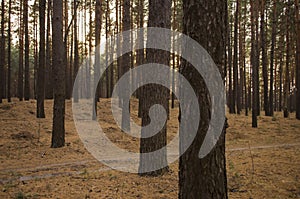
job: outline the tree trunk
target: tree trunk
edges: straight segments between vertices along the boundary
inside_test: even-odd
[[[100,75],[99,67],[100,65],[100,42],[101,34],[102,16],[102,9],[101,11],[102,4],[102,0],[96,0],[95,11],[96,12],[95,17],[95,48],[96,48],[95,52],[95,56],[94,75],[94,80],[96,80]],[[97,102],[100,96],[99,97],[100,92],[99,89],[101,88],[100,83],[99,81],[97,84],[98,85],[95,89],[94,94],[95,92],[94,100],[93,119],[94,120],[96,120],[97,116]]]
[[[23,29],[24,31],[23,16],[23,0],[21,0],[20,3],[20,9],[19,18],[20,22],[19,35],[19,61],[18,78],[18,97],[20,101],[22,101],[24,96],[24,92],[23,71],[23,58],[24,48],[23,50],[24,44],[24,34]]]
[[[124,0],[123,3],[123,17],[122,21],[123,29],[122,31],[126,31],[130,30],[130,4],[131,6],[130,0]],[[121,125],[123,130],[128,131],[130,130],[130,116],[128,112],[126,113],[125,109],[123,107],[122,112],[122,120]],[[130,69],[130,53],[125,53],[127,54],[123,54],[122,59],[122,75],[129,71]],[[126,82],[128,82],[128,86],[126,90],[124,92],[123,90],[125,96],[129,95],[130,85],[130,79],[127,79]],[[130,41],[126,40],[123,40],[123,46],[130,46]],[[122,101],[124,100],[122,99],[121,99]]]
[[[52,38],[53,46],[52,44],[53,52],[53,68],[54,96],[53,119],[52,140],[51,147],[54,148],[63,147],[65,144],[65,127],[64,123],[65,117],[65,75],[64,54],[63,31],[63,0],[53,0],[53,14],[52,25],[53,31]]]
[[[233,67],[233,82],[234,80],[233,88],[234,104],[236,105],[237,109],[237,114],[240,114],[240,104],[239,91],[239,87],[238,70],[239,72],[238,65],[238,33],[239,9],[240,5],[239,0],[237,0],[236,3],[235,21],[234,26],[234,48]]]
[[[44,72],[46,77],[45,78],[46,81],[44,82],[46,83],[45,90],[45,95],[46,99],[53,99],[53,81],[52,76],[53,78],[52,72],[51,55],[51,51],[50,32],[50,22],[52,6],[52,0],[48,0],[47,9],[47,24],[46,43],[46,59],[45,72]]]
[[[257,52],[258,48],[257,47],[257,43],[258,41],[256,40],[255,25],[256,24],[255,20],[256,20],[255,16],[256,8],[255,4],[257,4],[256,0],[250,0],[251,6],[251,56],[252,76],[252,87],[253,91],[252,106],[252,126],[253,128],[257,128],[257,122],[258,108],[257,104],[258,104],[259,93],[258,88],[258,72],[259,74],[258,67],[258,62],[256,61],[257,57]]]
[[[290,73],[289,69],[290,65],[290,32],[289,27],[290,13],[290,9],[291,8],[287,7],[286,12],[286,60],[285,77],[284,95],[284,116],[285,118],[289,117],[289,103],[290,85]]]
[[[179,163],[179,199],[200,198],[212,198],[217,199],[222,198],[228,198],[227,193],[226,167],[225,162],[225,127],[215,147],[205,158],[199,159],[198,154],[209,125],[211,110],[211,103],[205,83],[202,78],[189,63],[183,60],[181,72],[193,87],[198,97],[201,112],[198,132],[192,144],[186,152],[181,157]],[[224,47],[225,23],[225,5],[223,1],[210,0],[212,1],[200,0],[195,1],[191,0],[183,0],[183,23],[184,29],[183,33],[194,39],[206,49],[213,59],[220,71],[223,71],[224,59]],[[203,8],[207,9],[203,12]],[[200,30],[207,30],[205,31],[198,31]]]
[[[8,61],[8,65],[7,82],[7,96],[8,102],[11,102],[11,11],[12,13],[11,6],[11,0],[9,0],[9,9],[8,14],[9,12],[8,23],[8,58],[7,56]],[[1,82],[0,84],[1,86]]]
[[[24,10],[23,14],[24,14],[23,18],[24,22],[24,26],[25,32],[24,31],[25,37],[25,77],[24,94],[24,98],[27,102],[29,100],[30,96],[30,79],[29,62],[29,42],[28,17],[28,0],[24,0]]]
[[[229,99],[228,97],[229,105],[229,111],[231,114],[235,114],[236,113],[235,104],[235,98],[233,93],[233,89],[232,72],[232,47],[231,43],[232,33],[232,28],[233,18],[230,13],[229,16],[230,24],[228,26],[228,60],[229,80]]]
[[[1,40],[0,53],[1,57],[0,62],[0,103],[2,103],[2,99],[4,95],[3,94],[5,81],[4,83],[4,74],[5,56],[5,37],[4,33],[5,15],[5,5],[4,0],[2,0],[1,9]]]
[[[39,13],[40,31],[39,29],[40,37],[39,57],[38,77],[37,84],[38,85],[37,89],[37,118],[45,118],[44,106],[45,88],[45,62],[45,14],[46,4],[46,0],[39,0]]]
[[[78,37],[77,16],[77,12],[76,8],[77,0],[74,0],[74,34],[74,67],[73,80],[73,84],[76,83],[75,81],[79,68],[79,56],[78,41]],[[74,96],[73,97],[74,103],[78,102],[79,100],[79,86],[75,86],[74,84],[74,88],[76,88],[73,92]]]
[[[274,57],[276,41],[277,17],[277,5],[276,7],[277,2],[276,1],[278,0],[273,0],[273,10],[272,27],[272,42],[271,46],[270,63],[270,85],[269,102],[269,108],[270,116],[273,116],[274,114],[274,110],[273,93],[274,88],[276,93],[276,86],[274,87]],[[276,70],[275,71],[276,73]]]
[[[296,117],[299,121],[300,119],[300,22],[299,5],[299,0],[295,0],[296,19],[297,29],[296,33],[297,37],[296,42],[297,42],[296,58]]]
[[[265,0],[261,0],[261,39],[262,60],[263,75],[264,89],[264,108],[265,114],[266,116],[270,116],[269,108],[269,104],[268,93],[269,93],[268,88],[268,77],[267,58],[266,46],[265,29]]]
[[[145,53],[144,52],[144,31],[140,30],[138,33],[137,37],[138,41],[138,44],[141,49],[137,51],[137,64],[138,66],[143,64],[144,62]],[[139,0],[138,18],[139,20],[139,28],[143,28],[144,24],[144,2],[143,0]],[[138,111],[138,115],[141,119],[142,115],[143,109],[143,87],[140,87],[138,90],[139,106]],[[141,81],[143,77],[141,76],[139,78]]]
[[[150,138],[142,138],[140,142],[140,154],[141,152],[139,171],[140,175],[149,175],[153,176],[160,175],[168,171],[168,166],[155,171],[149,172],[145,172],[149,168],[154,168],[158,165],[167,165],[167,153],[166,148],[164,151],[162,148],[166,146],[167,142],[167,128],[166,123],[163,128],[154,136]],[[144,109],[142,112],[142,126],[148,126],[151,122],[149,115],[149,111],[152,106],[156,104],[159,104],[164,107],[165,110],[168,114],[168,102],[169,90],[159,85],[150,84],[143,87],[143,97]],[[171,28],[171,1],[165,0],[149,0],[149,12],[148,27]],[[170,62],[170,56],[169,52],[162,51],[153,49],[146,49],[146,63],[157,63],[169,66]],[[156,157],[151,156],[151,157],[143,155],[143,153],[148,153],[159,150],[162,149],[161,151]],[[171,38],[164,38],[167,44],[171,42]],[[154,39],[148,37],[146,42],[156,42],[152,40]],[[158,71],[154,71],[156,75],[159,74]],[[142,132],[142,136],[143,134],[146,132]]]

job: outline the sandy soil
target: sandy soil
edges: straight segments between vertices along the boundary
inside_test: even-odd
[[[35,101],[23,102],[14,99],[12,104],[5,103],[0,104],[0,198],[177,198],[178,190],[178,163],[176,162],[170,165],[171,171],[160,177],[139,177],[138,175],[111,170],[93,158],[85,148],[77,134],[72,117],[71,102],[67,100],[66,123],[66,146],[59,149],[50,149],[53,100],[45,102],[46,119],[35,119]],[[276,113],[274,118],[259,116],[259,129],[251,129],[251,117],[228,115],[229,127],[227,131],[227,163],[229,198],[267,198],[300,198],[300,121],[295,120],[292,113],[288,119],[284,119],[281,113]],[[123,148],[137,153],[139,145],[138,139],[123,135],[114,122],[110,110],[110,100],[102,100],[99,104],[99,121],[107,135],[114,143]],[[168,124],[168,138],[170,141],[177,132],[178,123],[177,119],[178,109],[173,109],[171,113],[171,118]],[[137,112],[137,101],[132,102],[132,116],[138,123]]]

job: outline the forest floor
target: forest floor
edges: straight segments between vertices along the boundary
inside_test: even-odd
[[[84,147],[76,131],[72,117],[71,102],[67,100],[66,119],[66,146],[59,149],[50,149],[52,122],[52,112],[53,100],[45,101],[46,119],[36,119],[35,114],[36,101],[21,102],[14,98],[13,103],[6,103],[0,104],[0,198],[102,198],[177,198],[178,190],[178,161],[170,165],[170,172],[160,177],[140,177],[136,174],[126,173],[113,170],[97,161]],[[259,128],[255,129],[251,128],[251,116],[237,115],[228,115],[229,126],[226,136],[226,149],[229,198],[237,199],[262,198],[300,198],[300,121],[296,121],[294,114],[290,114],[290,118],[284,119],[281,113],[275,113],[274,117],[259,116]],[[123,148],[137,153],[139,145],[138,139],[122,135],[115,123],[112,116],[110,106],[110,100],[102,100],[99,104],[99,120],[102,128],[111,141]],[[168,123],[168,140],[172,139],[177,132],[178,126],[178,108],[171,111],[171,117]],[[132,116],[137,122],[137,103],[135,100],[132,104]]]

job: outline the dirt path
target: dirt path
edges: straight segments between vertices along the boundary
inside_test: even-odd
[[[66,162],[57,164],[47,164],[36,167],[23,168],[10,168],[2,169],[1,168],[0,173],[13,173],[20,172],[37,173],[43,171],[45,171],[49,173],[38,175],[28,175],[5,179],[0,179],[0,183],[5,183],[15,181],[19,181],[23,182],[32,180],[49,178],[61,176],[71,176],[83,174],[85,171],[60,172],[57,172],[57,170],[68,167],[84,169],[87,169],[89,166],[89,164],[98,163],[98,161],[94,159],[88,159],[84,160],[70,162]],[[235,148],[227,149],[228,152],[233,152],[253,150],[263,150],[279,148],[287,149],[288,148],[300,146],[300,143],[291,143],[289,144],[271,145],[257,146],[245,148]],[[113,169],[107,167],[103,167],[101,164],[98,170],[88,171],[92,173],[111,170]]]

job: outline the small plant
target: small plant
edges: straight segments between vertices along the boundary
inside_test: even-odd
[[[14,198],[19,199],[26,199],[26,197],[24,193],[20,191],[16,194],[16,197]]]

